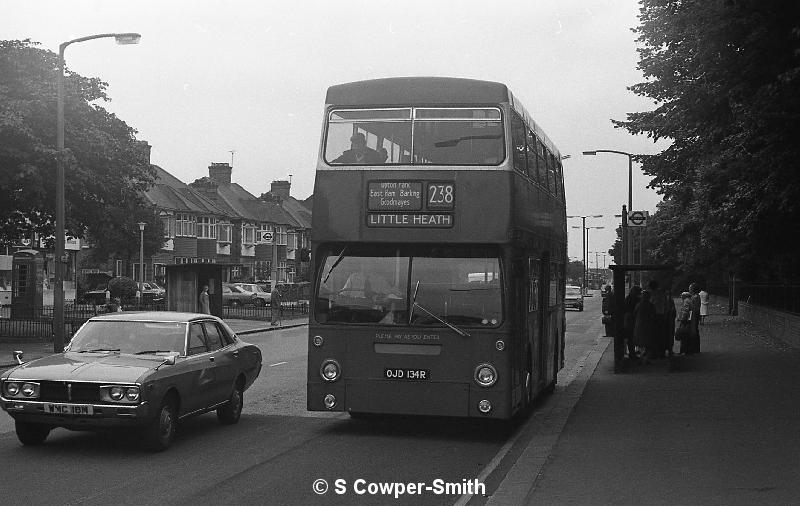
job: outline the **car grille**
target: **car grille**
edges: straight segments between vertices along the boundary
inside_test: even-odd
[[[100,402],[100,396],[99,383],[64,382],[44,381],[40,383],[40,400],[46,402],[81,402],[85,403]]]

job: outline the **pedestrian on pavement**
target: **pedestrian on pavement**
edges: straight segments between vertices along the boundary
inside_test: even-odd
[[[651,300],[651,294],[649,290],[644,290],[641,294],[641,300],[637,305],[635,311],[635,319],[633,337],[634,344],[639,348],[642,364],[648,364],[650,360],[656,358],[659,352],[663,352],[663,347],[662,330],[659,326],[659,321],[656,312],[656,307]]]
[[[691,294],[685,291],[681,293],[681,307],[678,313],[678,321],[677,328],[675,332],[675,339],[680,341],[679,354],[686,354],[689,344],[690,325],[689,321],[691,310]]]
[[[653,343],[651,358],[663,358],[666,350],[667,337],[669,330],[668,320],[667,315],[669,307],[666,293],[660,287],[659,283],[655,280],[651,280],[648,285],[648,290],[650,294],[650,299],[655,309],[655,320],[657,336]]]
[[[271,303],[272,321],[271,325],[274,326],[280,325],[282,317],[282,297],[280,289],[277,285],[272,289],[271,298]]]
[[[211,314],[210,307],[210,301],[208,291],[210,286],[206,285],[203,285],[199,297],[200,313]]]
[[[708,314],[709,294],[704,288],[699,291],[700,305],[700,318],[699,323],[700,325],[704,324],[705,318]]]
[[[699,285],[696,283],[691,283],[689,287],[689,292],[691,296],[690,301],[688,342],[686,348],[685,353],[688,354],[700,353],[700,337],[699,332],[700,308]]]
[[[665,350],[668,356],[670,357],[674,355],[674,338],[676,330],[676,319],[678,311],[670,290],[667,290],[665,295],[667,300],[667,312],[666,319],[667,331],[665,345]]]
[[[623,326],[624,338],[627,344],[629,361],[638,358],[635,348],[634,337],[635,315],[636,307],[641,299],[641,287],[636,285],[631,288],[629,293],[625,298],[623,313]]]

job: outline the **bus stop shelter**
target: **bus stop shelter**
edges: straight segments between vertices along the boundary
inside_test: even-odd
[[[624,372],[625,335],[624,330],[624,317],[626,292],[625,288],[626,275],[629,273],[644,271],[658,271],[665,272],[671,275],[675,269],[674,265],[651,264],[644,264],[640,265],[610,265],[613,274],[614,296],[614,310],[613,314],[614,330],[614,372],[619,373]]]
[[[186,264],[166,265],[166,272],[167,310],[172,311],[200,312],[199,301],[200,291],[204,285],[208,286],[210,313],[216,316],[222,316],[222,279],[223,265],[219,264]]]

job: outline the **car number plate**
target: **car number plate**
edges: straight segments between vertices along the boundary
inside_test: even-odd
[[[49,414],[78,415],[93,415],[93,405],[73,404],[49,403],[44,405],[45,412]]]
[[[430,370],[426,369],[404,368],[386,368],[384,371],[384,379],[413,381],[425,381],[430,379]]]

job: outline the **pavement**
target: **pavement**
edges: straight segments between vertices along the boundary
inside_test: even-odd
[[[742,505],[800,503],[800,375],[800,350],[768,337],[766,331],[742,319],[724,314],[726,309],[718,304],[700,328],[701,354],[633,366],[623,374],[614,374],[613,338],[603,338],[588,355],[576,378],[536,409],[528,424],[533,435],[487,504],[663,504]]]
[[[54,353],[52,340],[36,338],[12,338],[0,336],[0,371],[17,364],[12,354],[16,350],[24,351],[23,360],[28,362]],[[267,332],[306,325],[308,321],[308,315],[301,318],[284,318],[279,325],[273,327],[269,321],[264,321],[237,319],[226,319],[225,322],[240,336],[263,332]]]

